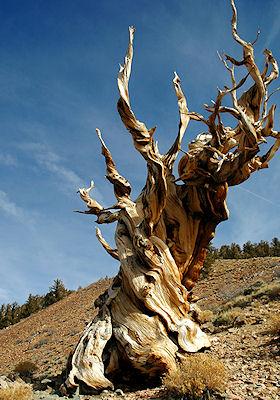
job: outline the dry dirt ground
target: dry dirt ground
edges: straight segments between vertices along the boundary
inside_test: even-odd
[[[271,332],[271,320],[279,311],[279,294],[273,298],[256,298],[241,307],[236,307],[240,314],[233,324],[227,326],[215,326],[210,322],[204,323],[204,329],[208,331],[212,342],[212,347],[209,352],[222,360],[228,369],[230,378],[224,398],[231,400],[264,399],[269,400],[280,399],[279,363],[280,359],[279,348],[276,338]],[[0,375],[7,375],[12,372],[17,364],[22,361],[32,361],[38,368],[34,376],[41,379],[47,378],[52,379],[61,373],[66,364],[68,354],[75,346],[85,326],[93,317],[95,313],[93,302],[110,284],[110,279],[104,279],[72,294],[65,299],[14,325],[0,331]],[[280,257],[243,260],[222,260],[216,261],[208,277],[199,281],[193,293],[201,299],[196,303],[204,310],[210,309],[216,314],[225,307],[228,302],[234,302],[238,296],[255,287],[273,282],[279,282],[280,272]],[[165,394],[162,388],[154,388],[135,391],[125,392],[124,396],[116,394],[105,393],[98,399],[124,398],[129,400],[144,399],[159,399],[164,398]],[[59,398],[46,392],[37,392],[36,399],[52,399]],[[81,397],[85,400],[92,397]]]

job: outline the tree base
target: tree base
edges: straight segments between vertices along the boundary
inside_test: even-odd
[[[206,334],[202,332],[197,323],[190,319],[190,314],[178,322],[178,328],[176,332],[169,331],[161,318],[153,313],[145,313],[137,307],[121,288],[113,283],[111,287],[95,301],[100,307],[100,311],[93,321],[88,325],[75,350],[69,364],[70,370],[67,380],[61,388],[62,393],[70,393],[78,386],[82,386],[85,391],[97,393],[105,389],[114,389],[114,382],[119,382],[124,370],[129,371],[129,381],[133,382],[140,372],[144,379],[151,380],[159,379],[163,374],[176,368],[176,363],[191,352],[198,351],[211,345]],[[115,282],[120,280],[116,277]],[[188,350],[184,350],[186,346]]]

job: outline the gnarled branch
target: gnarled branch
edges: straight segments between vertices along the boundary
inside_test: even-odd
[[[154,227],[158,222],[166,202],[167,187],[165,177],[165,172],[163,163],[157,147],[153,139],[155,128],[148,130],[143,122],[137,120],[131,108],[128,88],[133,56],[133,43],[135,28],[130,26],[129,31],[129,42],[124,64],[120,69],[118,77],[118,85],[120,96],[118,103],[118,110],[123,123],[130,132],[133,138],[135,148],[137,149],[147,162],[148,175],[145,188],[142,194],[143,202],[143,210],[145,218],[145,224],[148,234],[152,232]]]
[[[173,84],[178,101],[179,115],[180,113],[179,131],[177,137],[173,145],[168,151],[164,157],[164,164],[171,170],[181,148],[181,145],[184,135],[186,129],[190,120],[190,113],[189,115],[186,99],[181,87],[180,83],[180,79],[176,72],[174,72],[175,76],[173,80]]]
[[[99,228],[96,228],[96,236],[98,240],[109,255],[111,255],[114,259],[119,260],[119,257],[117,249],[112,249],[105,239],[103,237]]]
[[[248,179],[253,172],[266,168],[280,147],[280,133],[274,129],[275,105],[271,106],[267,113],[267,105],[269,100],[268,85],[279,76],[278,65],[271,52],[265,49],[265,66],[261,73],[255,61],[253,43],[247,42],[240,37],[237,30],[237,13],[234,0],[231,0],[232,14],[231,28],[233,38],[243,48],[243,57],[240,62],[229,56],[222,60],[230,75],[231,85],[219,91],[212,107],[206,106],[206,110],[211,113],[207,118],[195,112],[189,112],[177,73],[173,81],[180,114],[179,131],[173,144],[165,155],[161,155],[153,138],[154,129],[147,129],[146,125],[137,119],[131,107],[128,84],[131,72],[133,52],[134,27],[129,27],[129,42],[124,64],[121,68],[118,77],[119,94],[118,111],[125,126],[130,132],[136,149],[147,162],[147,179],[144,189],[135,201],[130,200],[131,185],[118,172],[109,150],[102,139],[101,132],[97,130],[107,168],[107,179],[113,184],[117,202],[113,207],[105,208],[89,196],[94,185],[92,181],[89,189],[79,189],[81,198],[85,201],[89,210],[85,212],[97,215],[97,223],[117,222],[115,238],[117,249],[112,249],[97,229],[97,238],[108,253],[120,262],[121,266],[118,274],[108,291],[101,295],[95,305],[99,307],[99,314],[87,328],[74,352],[71,363],[72,368],[65,386],[73,387],[81,381],[98,390],[114,386],[108,378],[113,379],[123,362],[151,377],[162,374],[176,367],[176,361],[190,353],[210,346],[209,340],[196,323],[192,303],[191,291],[197,280],[204,263],[208,244],[214,236],[217,225],[228,218],[229,214],[226,203],[227,189]],[[202,122],[206,128],[189,145],[178,165],[180,179],[174,180],[172,168],[181,148],[184,133],[190,120]],[[266,137],[273,137],[274,143],[264,155],[260,155],[260,149]],[[235,77],[235,68],[245,66],[248,72],[238,83]],[[225,126],[221,117],[226,113],[233,115],[236,126]],[[253,80],[253,85],[240,96],[239,92],[249,75]],[[226,96],[231,96],[232,107],[222,105]],[[180,185],[175,182],[181,179]]]
[[[101,131],[97,128],[96,130],[97,134],[102,146],[102,153],[105,158],[107,169],[107,173],[106,178],[113,184],[114,188],[115,195],[118,200],[120,200],[124,197],[125,197],[129,198],[131,191],[131,187],[127,179],[122,176],[118,173],[117,169],[110,152],[102,138]]]

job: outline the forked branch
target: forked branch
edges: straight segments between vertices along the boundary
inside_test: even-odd
[[[79,193],[81,198],[86,204],[89,209],[90,210],[83,212],[79,212],[82,213],[87,213],[97,215],[101,214],[100,213],[104,208],[94,199],[90,197],[90,192],[95,186],[93,180],[91,180],[90,185],[88,188],[79,188],[78,192],[76,193]]]
[[[88,214],[92,214],[97,216],[97,221],[95,221],[99,224],[103,224],[106,223],[106,224],[114,222],[119,219],[118,218],[118,212],[113,213],[107,209],[103,209],[105,208],[99,204],[96,200],[90,197],[90,192],[94,187],[94,182],[92,181],[91,180],[89,188],[80,188],[78,191],[82,200],[87,204],[88,210],[84,211],[76,211],[77,213]],[[111,209],[115,208],[115,206],[114,206],[109,209]]]
[[[159,376],[176,368],[177,361],[210,345],[209,340],[196,323],[191,291],[198,278],[206,256],[207,246],[214,236],[217,225],[229,217],[226,201],[228,187],[239,184],[249,178],[253,172],[266,167],[280,147],[280,133],[274,129],[275,105],[271,106],[267,113],[267,106],[270,96],[266,88],[279,75],[277,62],[269,50],[265,50],[265,67],[261,73],[255,61],[253,45],[240,37],[237,30],[237,13],[234,0],[231,0],[232,14],[231,26],[233,38],[243,48],[243,56],[240,62],[229,56],[222,60],[230,74],[231,84],[219,91],[212,107],[205,107],[209,113],[207,119],[195,112],[190,112],[176,72],[173,82],[178,103],[180,117],[179,128],[175,141],[166,154],[161,155],[153,138],[154,129],[147,129],[146,125],[138,120],[131,108],[129,86],[133,54],[134,27],[129,27],[129,41],[124,63],[118,75],[118,86],[120,95],[118,110],[124,124],[131,134],[136,149],[143,157],[147,165],[147,180],[143,190],[134,202],[130,198],[131,187],[127,180],[120,175],[99,130],[97,131],[106,165],[107,179],[113,184],[117,203],[106,209],[89,195],[94,185],[92,181],[89,188],[79,190],[80,196],[87,205],[88,213],[96,215],[98,224],[117,221],[115,240],[117,249],[112,249],[97,228],[96,233],[98,240],[109,255],[120,261],[121,267],[110,288],[96,300],[95,305],[100,311],[92,323],[88,325],[73,354],[70,373],[64,387],[73,388],[81,382],[99,391],[113,387],[111,380],[117,379],[123,366],[151,377]],[[177,185],[171,170],[181,148],[184,133],[190,120],[202,122],[207,128],[190,143],[178,166],[181,183]],[[259,155],[261,145],[266,137],[273,137],[274,143],[264,155]],[[238,82],[235,77],[235,67],[246,66],[247,74]],[[253,79],[253,85],[239,97],[238,92],[249,76]],[[225,112],[234,117],[234,127],[224,126],[222,118]],[[226,94],[232,98],[232,107],[223,105]]]

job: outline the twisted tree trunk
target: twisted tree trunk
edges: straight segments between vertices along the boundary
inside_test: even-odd
[[[131,188],[128,181],[120,175],[110,153],[97,129],[107,168],[107,178],[113,185],[117,203],[109,209],[105,209],[88,195],[94,184],[88,189],[80,189],[80,195],[89,208],[85,213],[96,215],[99,224],[117,221],[115,238],[117,249],[111,249],[98,228],[97,236],[105,250],[113,257],[120,261],[120,270],[109,290],[97,300],[99,313],[86,329],[72,357],[70,372],[63,388],[75,387],[81,382],[97,390],[114,387],[110,379],[118,371],[120,363],[129,365],[150,376],[157,376],[176,367],[176,361],[191,353],[210,346],[209,340],[192,317],[191,290],[198,278],[206,256],[207,247],[214,235],[217,224],[228,218],[228,210],[225,202],[228,186],[236,185],[247,179],[255,171],[266,167],[280,145],[280,134],[273,130],[275,105],[267,113],[268,94],[267,87],[278,75],[278,66],[270,50],[265,50],[265,69],[261,73],[254,60],[253,45],[240,38],[237,32],[237,16],[234,1],[232,0],[232,37],[243,47],[243,59],[239,62],[229,56],[219,56],[230,74],[232,86],[219,90],[214,105],[205,107],[209,114],[208,118],[188,110],[187,103],[176,72],[173,82],[180,112],[179,132],[174,143],[165,155],[161,155],[153,138],[155,128],[148,129],[143,122],[138,121],[131,108],[128,89],[133,53],[134,27],[129,27],[129,43],[125,61],[119,72],[118,81],[119,92],[118,111],[124,124],[131,134],[135,148],[145,159],[147,166],[147,180],[143,191],[134,202],[130,197]],[[184,133],[191,119],[205,124],[206,130],[190,143],[188,152],[181,158],[179,165],[179,179],[174,179],[173,166],[179,153]],[[266,154],[259,156],[260,146],[269,135],[276,141]],[[247,67],[248,73],[238,84],[235,80],[234,65]],[[236,120],[236,128],[224,127],[221,117],[222,113],[231,114]],[[237,91],[250,75],[254,85],[238,99]],[[223,106],[222,101],[225,95],[231,96],[232,107]]]

